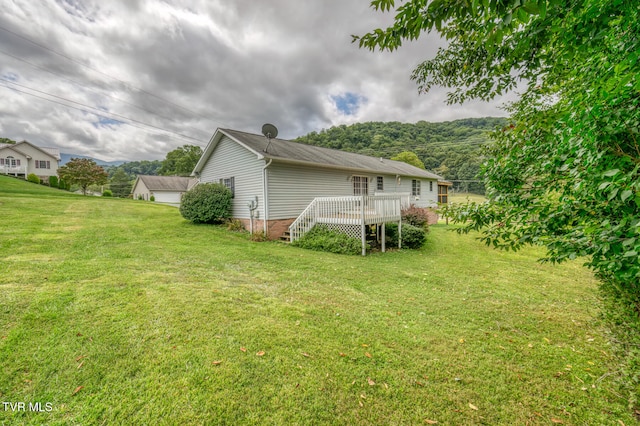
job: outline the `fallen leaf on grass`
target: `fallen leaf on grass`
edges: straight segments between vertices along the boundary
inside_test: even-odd
[[[345,357],[346,355],[346,354],[341,352],[338,354],[342,357]]]
[[[562,424],[563,422],[562,420],[554,418],[553,418],[550,420],[554,423],[558,424]]]
[[[470,403],[468,404],[469,406],[472,410],[476,410],[477,412],[478,408],[478,407]]]
[[[364,347],[368,347],[370,345],[366,344],[363,344],[360,346]]]
[[[244,347],[240,347],[240,349],[242,352],[246,352],[248,350]]]
[[[76,357],[75,361],[77,362],[86,357],[86,355],[81,355],[77,357]]]
[[[438,424],[438,422],[433,420],[426,419],[425,422],[427,424]]]
[[[366,352],[365,351],[365,356],[369,358],[372,358],[372,355],[370,353]]]
[[[81,363],[80,361],[80,363],[77,367],[77,369],[79,369],[83,366],[84,362],[83,360]]]
[[[222,362],[222,360],[215,360],[217,361],[213,361],[212,364],[215,365],[220,365]]]
[[[79,386],[73,391],[72,395],[74,395],[78,393],[82,388],[83,390],[83,386]]]
[[[374,386],[375,384],[375,383],[371,378],[367,378],[367,381],[370,386]]]
[[[310,357],[311,356],[307,353],[303,352],[301,354],[306,357]]]
[[[261,356],[265,355],[265,352],[264,351],[260,351],[256,353],[257,356]]]

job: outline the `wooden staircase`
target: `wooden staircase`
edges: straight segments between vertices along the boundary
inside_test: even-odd
[[[287,230],[280,236],[279,240],[284,242],[289,243],[291,242],[291,237],[290,232],[291,231]]]

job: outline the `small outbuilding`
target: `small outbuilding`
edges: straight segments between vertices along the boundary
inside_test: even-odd
[[[133,199],[150,200],[153,195],[155,202],[163,203],[172,205],[179,206],[183,194],[193,187],[198,181],[191,177],[138,175],[132,189]]]

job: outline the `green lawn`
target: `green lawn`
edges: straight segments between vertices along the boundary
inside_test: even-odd
[[[469,201],[479,203],[486,201],[486,197],[482,195],[472,193],[454,192],[449,197],[449,203],[465,203]]]
[[[610,349],[597,322],[596,281],[578,263],[558,266],[537,264],[538,250],[506,254],[488,249],[470,236],[458,236],[443,225],[433,226],[426,247],[418,251],[398,251],[361,257],[312,252],[279,243],[250,242],[246,234],[231,233],[220,227],[192,225],[181,218],[177,209],[147,202],[78,196],[0,176],[0,397],[3,402],[26,402],[25,411],[0,406],[0,424],[137,424],[160,425],[232,424],[368,424],[510,425],[514,424],[629,425],[635,422],[611,380]],[[28,403],[50,403],[50,412],[29,412]]]

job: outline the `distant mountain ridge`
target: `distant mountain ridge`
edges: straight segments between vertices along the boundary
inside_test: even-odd
[[[61,159],[60,165],[63,165],[70,161],[73,158],[78,158],[89,159],[95,161],[97,165],[104,166],[118,166],[128,162],[123,160],[114,161],[110,161],[110,162],[98,159],[93,157],[75,154],[65,153],[60,153]]]

